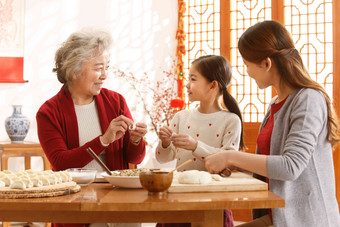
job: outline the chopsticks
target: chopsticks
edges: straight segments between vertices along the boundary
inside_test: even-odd
[[[87,151],[94,159],[99,165],[103,167],[108,174],[108,175],[112,175],[112,172],[110,170],[101,160],[96,154],[89,146],[86,150],[87,150]]]
[[[167,174],[169,174],[173,173],[173,172],[187,164],[193,161],[191,158],[190,160],[188,160],[180,165],[178,166],[174,169]]]

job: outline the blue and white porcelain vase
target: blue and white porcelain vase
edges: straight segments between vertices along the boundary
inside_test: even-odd
[[[30,122],[27,117],[23,116],[21,111],[22,107],[22,105],[13,105],[13,114],[7,118],[6,117],[5,123],[5,127],[8,135],[12,142],[13,143],[23,143],[24,140],[28,132],[30,126]]]

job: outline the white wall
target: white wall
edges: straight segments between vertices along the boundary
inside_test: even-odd
[[[112,53],[112,62],[119,67],[133,72],[138,76],[146,72],[157,80],[161,80],[162,70],[169,70],[171,59],[175,59],[176,43],[175,37],[177,25],[177,0],[50,0],[46,1],[40,0],[26,0],[25,18],[24,79],[30,82],[23,84],[0,84],[0,121],[3,125],[0,129],[0,141],[9,141],[4,125],[5,119],[12,114],[12,104],[23,104],[23,114],[30,119],[31,125],[29,132],[25,140],[38,142],[35,115],[40,106],[48,99],[57,93],[61,86],[52,70],[54,63],[54,54],[59,45],[73,32],[85,26],[98,26],[111,32],[114,39],[114,47]],[[147,121],[147,117],[138,106],[139,100],[135,97],[135,93],[130,91],[131,87],[123,80],[115,78],[111,75],[105,83],[105,87],[120,92],[126,99],[136,121]],[[153,156],[153,148],[147,149],[148,155],[141,166],[154,167]],[[23,160],[19,158],[10,159],[9,168],[15,171],[21,169]],[[42,168],[40,159],[36,159],[32,169]],[[150,141],[155,141],[154,135],[148,135],[154,138]]]

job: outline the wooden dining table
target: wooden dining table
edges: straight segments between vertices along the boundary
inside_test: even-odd
[[[148,195],[147,191],[143,189],[125,189],[114,187],[107,183],[93,183],[87,186],[82,186],[81,191],[77,193],[54,197],[22,199],[0,199],[0,221],[50,222],[69,223],[127,223],[136,222],[140,223],[171,222],[190,222],[194,226],[223,226],[223,209],[229,209],[279,208],[284,207],[285,203],[284,199],[267,190],[261,191],[229,192],[184,193],[165,193],[162,195]]]

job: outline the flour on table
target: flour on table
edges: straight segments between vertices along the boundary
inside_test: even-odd
[[[218,174],[211,174],[213,180],[218,181],[222,181],[223,177],[222,177]]]

